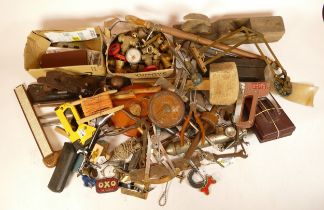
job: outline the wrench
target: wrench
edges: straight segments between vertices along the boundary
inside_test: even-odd
[[[202,157],[206,159],[211,161],[218,162],[218,159],[223,158],[235,158],[237,157],[244,158],[244,159],[248,157],[248,156],[245,152],[244,150],[240,150],[239,152],[223,154],[217,154],[205,151],[200,150],[201,152]]]

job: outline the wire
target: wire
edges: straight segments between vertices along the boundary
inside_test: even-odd
[[[162,193],[160,198],[159,199],[159,205],[161,206],[165,206],[167,202],[168,194],[169,189],[171,185],[171,182],[167,182],[164,189],[163,193]]]

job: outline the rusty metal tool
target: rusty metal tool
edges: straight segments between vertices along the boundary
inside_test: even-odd
[[[238,128],[249,128],[253,126],[255,115],[258,98],[266,96],[269,92],[270,88],[270,84],[266,82],[247,82],[245,83],[240,83],[240,90],[237,102],[236,103],[234,118],[233,120]],[[249,115],[248,119],[244,121],[243,117],[244,111],[244,105],[245,101],[248,97],[252,99],[251,108],[249,111]]]
[[[191,91],[190,94],[190,108],[189,113],[184,123],[180,132],[180,145],[183,146],[184,144],[184,135],[185,131],[189,125],[192,115],[194,116],[195,120],[198,125],[200,129],[201,135],[201,143],[204,144],[205,140],[205,129],[198,115],[196,107],[196,91]]]
[[[212,161],[218,163],[220,163],[217,161],[221,158],[235,158],[239,157],[244,159],[248,157],[248,156],[245,151],[246,150],[241,150],[238,152],[222,154],[218,154],[205,151],[201,150],[200,149],[200,153],[201,157],[207,160]]]
[[[149,130],[146,130],[147,134],[147,143],[146,162],[144,170],[144,177],[143,182],[146,186],[147,187],[151,184],[159,184],[167,182],[178,175],[180,171],[180,169],[179,168],[175,168],[174,165],[168,156],[162,145],[158,140],[159,139],[154,139],[157,136],[153,136],[153,139],[151,137],[148,131]],[[157,164],[153,165],[151,160],[153,145],[156,144],[161,150],[160,149],[161,153],[165,159],[167,161],[161,161],[162,164]],[[139,169],[136,174],[135,177],[142,177],[141,175],[143,170]],[[130,173],[133,174],[134,176],[134,173]]]
[[[190,45],[192,46],[189,46],[190,51],[193,56],[194,57],[198,64],[198,65],[203,73],[206,73],[207,72],[207,68],[204,62],[204,54],[199,51],[194,45]]]
[[[191,160],[190,159],[197,147],[200,142],[201,142],[201,145],[204,145],[204,142],[202,141],[200,141],[200,137],[204,138],[205,134],[205,130],[207,130],[211,127],[209,126],[213,126],[213,123],[207,122],[203,122],[203,123],[200,121],[201,122],[199,126],[201,128],[203,128],[195,137],[193,141],[191,143],[188,149],[185,153],[184,158],[183,158],[185,162],[189,160]],[[217,107],[215,106],[210,110],[211,114],[216,114],[217,110]],[[180,141],[181,142],[181,138]],[[181,143],[179,144],[181,145]]]
[[[43,161],[46,166],[50,168],[55,166],[58,160],[60,152],[58,151],[53,151],[53,150],[43,129],[37,116],[33,106],[29,100],[26,90],[24,85],[22,84],[15,88],[14,90],[20,105],[31,130],[40,152],[43,158]]]
[[[161,163],[169,170],[171,175],[174,176],[176,172],[174,165],[168,155],[160,140],[160,128],[157,128],[157,126],[153,125],[153,128],[154,134],[151,139],[152,143],[152,148],[158,151],[156,152],[158,153],[155,158],[157,161],[157,162]]]
[[[177,69],[183,69],[188,72],[192,81],[194,85],[199,85],[202,81],[202,77],[200,73],[194,68],[189,58],[189,57],[183,50],[179,49],[180,47],[181,46],[177,46],[175,49],[171,48],[174,53],[176,57],[177,64],[179,64],[179,68],[176,64]]]
[[[174,86],[175,90],[174,91],[181,97],[184,102],[187,102],[188,100],[187,96],[186,98],[187,90],[186,88],[185,88],[187,80],[189,74],[186,70],[182,69],[178,69],[178,71],[174,82]]]

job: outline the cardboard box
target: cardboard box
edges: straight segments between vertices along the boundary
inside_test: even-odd
[[[175,60],[174,56],[173,56],[171,68],[152,71],[147,72],[125,73],[113,73],[113,72],[109,70],[108,61],[109,58],[108,53],[109,47],[110,45],[115,39],[119,34],[128,32],[134,30],[137,26],[133,25],[133,24],[121,21],[117,18],[105,22],[104,29],[105,27],[104,33],[104,37],[105,35],[107,45],[106,58],[108,76],[123,76],[129,78],[151,78],[168,77],[173,74],[174,70]],[[163,35],[167,38],[165,34]]]
[[[52,42],[46,37],[45,33],[52,32],[66,32],[61,30],[37,30],[31,32],[27,38],[27,40],[24,51],[24,66],[27,72],[36,78],[43,77],[45,76],[47,71],[56,70],[74,74],[86,74],[102,76],[106,76],[106,68],[104,56],[100,52],[100,61],[98,65],[88,65],[68,66],[49,68],[40,68],[40,60],[42,56],[50,46]],[[95,31],[97,35],[97,38],[84,41],[80,41],[74,42],[80,44],[88,49],[97,51],[102,52],[103,44],[103,39],[101,31],[99,27],[94,27]],[[79,31],[84,29],[78,29],[74,30],[69,30],[69,32],[74,31]]]

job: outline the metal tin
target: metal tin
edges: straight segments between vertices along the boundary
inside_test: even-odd
[[[96,180],[96,189],[97,193],[101,193],[112,192],[117,191],[119,187],[119,180],[117,178],[113,177],[109,178],[106,178],[98,180]]]
[[[175,93],[170,91],[161,91],[161,92],[154,94],[149,103],[149,106],[148,115],[151,121],[159,127],[162,128],[169,128],[173,127],[177,125],[181,122],[184,117],[185,111],[185,107],[184,103],[180,97]]]

